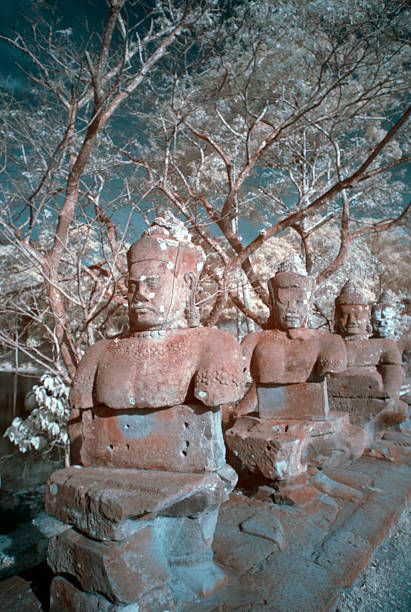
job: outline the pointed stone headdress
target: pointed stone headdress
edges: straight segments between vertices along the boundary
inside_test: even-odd
[[[127,254],[127,260],[129,271],[133,264],[142,261],[156,260],[165,262],[174,272],[175,278],[181,274],[192,273],[197,282],[205,261],[205,254],[201,247],[193,244],[189,233],[183,222],[176,218],[170,210],[166,210],[156,218],[152,224],[130,248]]]
[[[335,305],[337,306],[342,304],[363,305],[368,306],[368,299],[365,292],[359,288],[357,284],[350,280],[348,280],[341,289],[340,293],[335,300]]]
[[[378,299],[375,303],[376,307],[378,305],[386,305],[394,307],[398,305],[398,301],[397,296],[389,289],[385,289],[380,295]]]
[[[310,292],[313,288],[313,282],[312,278],[308,276],[304,265],[300,258],[296,255],[280,263],[274,276],[268,280],[268,285],[271,292],[276,288],[280,287],[283,288],[300,287],[305,289]]]

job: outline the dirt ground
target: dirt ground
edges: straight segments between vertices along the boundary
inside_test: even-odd
[[[411,507],[403,512],[398,523],[376,550],[370,560],[368,567],[359,577],[351,588],[343,593],[335,612],[408,612],[411,608]]]

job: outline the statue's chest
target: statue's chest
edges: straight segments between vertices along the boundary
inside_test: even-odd
[[[95,380],[94,399],[97,404],[103,404],[111,408],[119,409],[134,408],[151,408],[176,405],[184,402],[195,370],[196,361],[193,356],[186,338],[179,336],[171,340],[129,339],[110,344],[106,353],[100,361]]]
[[[367,340],[351,341],[346,341],[345,344],[347,355],[347,367],[375,366],[379,364],[381,352],[381,348],[378,342],[374,342],[373,339],[365,339]]]
[[[263,341],[255,348],[251,366],[253,378],[258,382],[265,384],[273,383],[280,384],[304,382],[308,380],[315,365],[318,352],[316,347],[316,343],[310,340],[294,339],[290,339],[285,337],[274,339],[268,339]]]

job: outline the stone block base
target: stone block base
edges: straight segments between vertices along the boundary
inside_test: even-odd
[[[341,413],[330,413],[329,418],[320,420],[272,419],[261,419],[252,415],[239,418],[233,427],[225,432],[226,442],[231,451],[248,471],[271,480],[288,480],[306,472],[307,466],[326,467],[338,465],[353,460],[361,455],[366,443],[364,431],[350,425],[348,415]]]
[[[303,383],[283,385],[262,385],[258,384],[256,387],[258,403],[258,413],[261,418],[279,418],[311,420],[327,418],[328,412],[327,385],[325,380],[320,383]]]
[[[47,483],[45,505],[48,514],[67,524],[72,525],[93,539],[110,541],[121,540],[139,531],[144,524],[141,519],[150,520],[161,514],[168,516],[195,516],[225,500],[236,484],[237,476],[232,468],[226,464],[218,472],[199,474],[129,469],[71,467],[54,472]]]
[[[103,466],[117,468],[136,468],[152,470],[168,470],[176,472],[212,472],[222,467],[225,462],[225,451],[221,428],[221,416],[219,408],[206,408],[201,404],[194,403],[153,410],[113,410],[103,406],[81,411],[81,444],[78,450],[80,463],[84,466]]]
[[[167,586],[160,588],[153,589],[141,598],[139,602],[126,605],[117,604],[108,600],[100,594],[96,593],[87,593],[74,586],[70,581],[60,576],[58,576],[53,579],[51,586],[50,599],[50,612],[60,612],[64,611],[77,612],[156,612],[160,610],[169,610],[169,612],[177,612],[171,593]]]
[[[237,477],[231,467],[227,465],[217,473],[199,474],[94,468],[67,468],[53,474],[48,483],[47,510],[77,528],[68,529],[51,540],[48,553],[48,563],[55,574],[68,578],[69,582],[55,581],[53,595],[55,602],[71,601],[70,606],[64,610],[122,610],[124,606],[142,605],[151,592],[168,593],[178,605],[188,604],[198,598],[208,596],[227,582],[227,576],[213,561],[212,545],[219,507],[234,487]],[[138,607],[134,609],[160,610],[164,608]]]
[[[408,407],[406,403],[399,400],[388,399],[365,396],[360,397],[339,396],[335,395],[329,397],[330,408],[335,411],[343,411],[348,414],[353,425],[363,427],[369,424],[376,427],[387,427],[401,423],[408,417]]]

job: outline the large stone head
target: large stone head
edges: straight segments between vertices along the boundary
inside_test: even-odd
[[[205,259],[203,250],[191,242],[190,235],[182,222],[175,217],[171,211],[164,211],[130,248],[127,255],[129,277],[128,286],[128,305],[131,332],[176,328],[193,327],[198,325],[199,321],[195,314],[194,297],[198,281]]]
[[[283,262],[279,267],[276,273],[268,282],[271,299],[271,327],[285,331],[289,329],[300,328],[305,326],[310,311],[311,297],[313,286],[311,279],[307,276],[301,265],[299,266],[294,262]]]
[[[370,314],[367,297],[352,281],[347,281],[343,287],[340,293],[335,300],[335,324],[337,333],[346,339],[367,338],[370,334],[371,330],[370,325]]]
[[[377,302],[373,303],[371,314],[371,320],[374,336],[379,338],[392,337],[394,334],[397,323],[398,309],[397,301],[395,295],[389,290],[385,290],[380,296]]]

